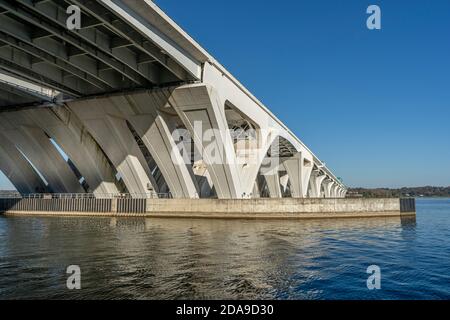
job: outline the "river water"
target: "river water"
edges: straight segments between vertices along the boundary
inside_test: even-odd
[[[416,219],[387,218],[283,221],[145,219],[0,217],[0,299],[221,299],[450,299],[450,199],[418,199]],[[66,285],[68,265],[78,265],[81,270],[81,290],[68,290]],[[367,289],[367,268],[370,264],[379,266],[381,273],[381,289]]]

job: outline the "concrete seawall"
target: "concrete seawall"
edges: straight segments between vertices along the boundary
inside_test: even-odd
[[[291,198],[275,199],[264,199],[235,200],[199,199],[194,200],[184,199],[0,199],[0,211],[5,215],[71,216],[159,217],[174,218],[233,218],[256,219],[281,219],[336,218],[375,217],[385,216],[390,217],[415,215],[415,204],[414,199],[298,199]]]

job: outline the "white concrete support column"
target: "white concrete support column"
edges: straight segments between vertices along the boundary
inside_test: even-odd
[[[202,164],[194,164],[193,170],[195,175],[195,180],[196,182],[199,186],[199,194],[201,198],[209,198],[211,195],[213,183],[205,164],[201,163]]]
[[[312,172],[310,180],[310,188],[311,192],[310,197],[313,198],[320,198],[321,196],[321,189],[322,183],[326,177],[326,175],[321,174],[317,172]]]
[[[282,192],[280,182],[279,172],[277,170],[273,170],[273,171],[266,174],[264,174],[265,181],[266,181],[269,192],[270,198],[282,198]]]
[[[246,194],[250,190],[259,173],[260,173],[264,176],[270,171],[278,170],[279,166],[279,159],[274,157],[267,157],[268,152],[272,146],[278,147],[278,144],[276,140],[278,137],[277,132],[265,127],[262,129],[255,125],[256,126],[254,139],[250,140],[239,140],[235,145],[237,160],[240,166],[242,189]]]
[[[0,114],[0,129],[3,133],[25,156],[35,167],[47,182],[52,192],[59,193],[84,193],[85,191],[81,186],[75,174],[56,148],[51,142],[45,131],[40,128],[23,112],[6,112]]]
[[[252,198],[259,198],[261,197],[259,187],[257,182],[255,180],[254,185],[252,193]]]
[[[75,114],[65,107],[56,107],[52,109],[35,109],[26,111],[31,118],[35,119],[36,123],[49,134],[68,156],[80,172],[90,187],[90,191],[97,195],[117,194],[119,192],[115,184],[115,178],[113,169],[94,139],[85,129]]]
[[[174,198],[199,198],[199,189],[194,177],[190,164],[185,162],[175,142],[171,132],[163,116],[159,114],[156,108],[164,106],[164,102],[155,101],[157,94],[142,93],[127,97],[127,102],[123,101],[122,105],[127,103],[139,108],[139,115],[129,115],[128,120],[137,132],[152,156],[161,172]],[[111,98],[116,100],[121,98]]]
[[[288,174],[283,174],[285,175],[280,176],[280,183],[282,190],[282,192],[286,192],[287,190],[289,179],[289,178]]]
[[[189,172],[163,118],[159,115],[155,118],[148,116],[137,116],[130,119],[130,121],[139,134],[162,173],[165,180],[174,198],[199,198],[198,190],[192,176]],[[149,123],[153,124],[148,128]]]
[[[44,177],[47,181],[52,191],[56,193],[85,193],[74,173],[44,132],[40,128],[24,126],[3,133],[8,137],[10,141],[14,141],[18,147]]]
[[[292,197],[297,198],[306,198],[307,196],[309,180],[313,169],[313,164],[312,159],[306,159],[302,152],[298,152],[294,157],[290,158],[286,158],[283,163],[287,171],[289,178],[291,186],[291,193]]]
[[[324,187],[325,198],[332,198],[332,188],[334,184],[334,181],[327,179],[323,181]]]
[[[45,191],[45,186],[43,182],[28,162],[16,148],[4,135],[0,134],[0,169],[15,187],[20,194],[40,193]]]
[[[177,112],[186,127],[190,132],[194,140],[194,144],[202,156],[212,180],[217,196],[222,199],[228,199],[233,198],[237,199],[250,196],[244,193],[241,181],[241,171],[237,163],[234,147],[229,130],[224,110],[224,104],[217,96],[211,87],[201,84],[183,86],[175,89],[171,97],[170,102]],[[251,183],[249,187],[254,187]]]
[[[148,165],[133,135],[128,127],[125,119],[109,114],[107,109],[105,110],[99,101],[93,100],[88,100],[84,101],[77,101],[68,103],[71,110],[78,116],[111,161],[122,178],[126,187],[130,193],[136,197],[139,197],[152,191],[158,192],[157,185],[151,173]]]
[[[332,198],[338,198],[338,195],[339,185],[335,183],[335,185],[333,186],[331,190],[331,194]]]

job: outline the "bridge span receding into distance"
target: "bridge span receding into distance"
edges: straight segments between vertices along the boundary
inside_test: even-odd
[[[150,0],[0,0],[0,168],[21,194],[44,193],[91,193],[98,196],[125,193],[132,195],[170,195],[174,198],[187,199],[203,198],[240,199],[264,197],[277,198],[344,198],[348,189],[309,148],[222,66]],[[67,8],[70,4],[81,8],[81,29],[69,30],[66,24]]]

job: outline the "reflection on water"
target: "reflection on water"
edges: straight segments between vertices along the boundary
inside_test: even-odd
[[[234,299],[272,298],[283,299],[331,299],[356,298],[361,299],[388,298],[396,299],[450,298],[450,244],[450,200],[420,200],[418,204],[418,218],[388,218],[288,221],[150,219],[90,218],[54,218],[0,217],[0,298],[30,298],[181,299],[225,298]],[[70,265],[80,265],[82,273],[82,289],[78,291],[66,290],[66,267]],[[366,268],[373,264],[379,265],[382,273],[382,290],[369,291],[366,286]]]

